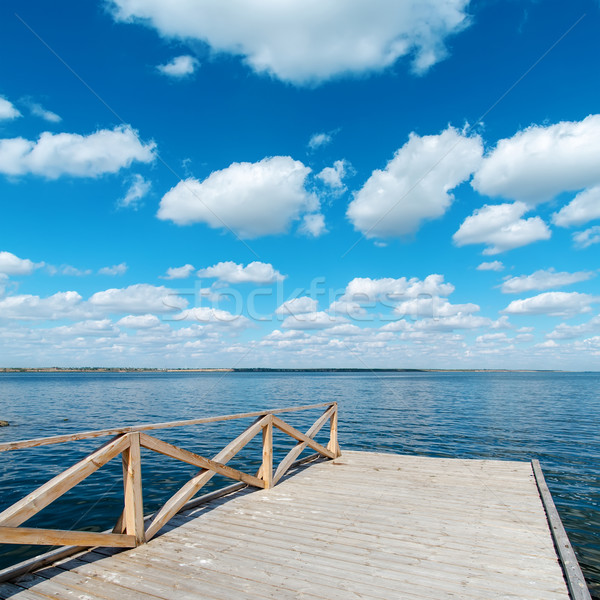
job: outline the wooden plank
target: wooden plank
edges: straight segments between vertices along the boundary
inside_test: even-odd
[[[280,463],[273,478],[273,485],[276,485],[278,481],[282,478],[297,458],[307,446],[307,442],[299,442],[284,458]],[[330,417],[333,412],[337,407],[337,405],[331,406],[319,419],[318,418],[305,435],[310,438],[314,438]]]
[[[134,426],[118,427],[101,430],[90,431],[73,434],[55,436],[10,442],[0,444],[0,452],[60,443],[128,433],[187,426],[254,417],[259,417],[269,414],[277,414],[307,410],[331,406],[331,402],[295,407],[289,407],[277,409],[267,409],[259,411],[202,418],[196,419],[150,424],[145,424]]]
[[[151,539],[183,506],[193,496],[215,475],[215,471],[202,471],[185,484],[179,491],[174,494],[156,514],[146,531],[146,540]],[[233,456],[253,439],[261,430],[263,426],[268,420],[268,416],[264,416],[259,418],[234,440],[227,445],[224,449],[215,456],[213,460],[224,464],[230,460]]]
[[[170,457],[221,475],[260,488],[264,488],[264,482],[259,478],[227,466],[217,461],[206,458],[153,437],[142,433],[140,439],[141,445],[146,448]]]
[[[533,471],[555,544],[571,596],[572,600],[592,600],[584,577],[571,544],[565,530],[544,477],[539,460],[533,459],[532,464]]]
[[[16,527],[29,519],[98,469],[120,453],[128,446],[129,442],[126,436],[120,436],[103,445],[97,450],[38,488],[27,496],[2,512],[0,516],[0,526],[11,527]]]
[[[310,437],[296,429],[277,417],[273,417],[273,425],[291,437],[300,442],[304,442],[308,446],[322,455],[331,459],[336,458],[335,452],[329,450],[320,444],[316,442]]]
[[[124,519],[123,525],[126,533],[130,536],[135,536],[136,546],[145,542],[144,518],[143,511],[142,477],[141,464],[140,441],[140,432],[126,434],[130,441],[130,446],[123,453],[124,498],[124,502],[125,506],[123,515]]]
[[[264,487],[269,490],[272,486],[273,474],[273,421],[274,417],[270,415],[267,425],[263,427],[262,432],[263,437],[262,442],[262,462],[258,476],[262,478],[264,482]]]
[[[327,448],[334,453],[334,458],[341,457],[341,452],[338,441],[338,408],[336,403],[335,410],[331,416],[330,421],[330,439]]]
[[[130,548],[136,546],[136,538],[132,535],[100,533],[84,531],[76,531],[15,527],[0,527],[0,543],[42,545],[65,545],[76,544],[80,546],[109,546]]]

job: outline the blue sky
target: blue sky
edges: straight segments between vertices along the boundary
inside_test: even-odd
[[[600,83],[598,76],[600,8],[597,2],[424,0],[391,0],[271,3],[245,0],[236,3],[144,0],[59,1],[50,8],[42,1],[4,2],[0,10],[0,199],[0,366],[25,366],[519,368],[597,370],[600,351],[598,260],[600,244]]]

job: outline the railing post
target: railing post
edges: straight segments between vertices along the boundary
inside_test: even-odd
[[[336,457],[341,456],[341,451],[338,442],[338,407],[337,402],[332,404],[335,408],[332,414],[330,420],[330,440],[328,444],[327,449],[334,453]]]
[[[262,447],[262,465],[260,471],[260,475],[264,481],[265,485],[265,489],[270,489],[273,485],[273,446],[272,442],[273,426],[273,416],[269,414],[269,418],[267,424],[262,429],[263,444]]]
[[[131,444],[122,452],[124,485],[124,529],[126,534],[135,536],[137,546],[145,542],[144,522],[143,513],[142,479],[141,466],[140,437],[139,432],[135,432],[127,434]]]

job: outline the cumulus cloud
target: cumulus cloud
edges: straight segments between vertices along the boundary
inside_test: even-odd
[[[532,243],[536,241],[550,239],[551,231],[540,217],[521,218],[529,209],[527,205],[521,202],[516,202],[512,204],[485,205],[464,220],[459,229],[452,237],[457,247],[472,244],[485,244],[489,247],[483,250],[483,255],[493,255]]]
[[[567,272],[556,272],[552,269],[549,270],[539,270],[529,275],[524,275],[510,278],[503,282],[501,289],[502,293],[521,293],[535,290],[538,291],[561,287],[588,280],[595,276],[595,272],[583,271],[571,273]]]
[[[591,312],[591,304],[598,302],[600,300],[588,294],[573,292],[546,292],[530,298],[515,300],[510,303],[502,312],[509,314],[536,315],[544,315],[568,317],[577,314]]]
[[[502,271],[504,268],[503,262],[497,260],[490,262],[483,262],[476,267],[477,270],[482,271]]]
[[[198,63],[197,59],[189,55],[176,56],[170,61],[165,64],[157,66],[157,70],[163,74],[170,77],[179,79],[187,77],[193,74],[198,66]]]
[[[29,108],[32,114],[45,120],[54,123],[58,123],[62,121],[62,118],[57,114],[51,111],[44,108],[39,103],[31,102],[29,104]]]
[[[563,227],[569,227],[581,225],[593,220],[600,219],[600,184],[582,192],[576,195],[574,199],[567,205],[553,215],[553,222],[557,225]]]
[[[293,298],[283,303],[276,309],[275,314],[280,315],[294,315],[306,313],[313,313],[317,311],[318,305],[318,300],[305,296],[303,297]]]
[[[386,299],[402,300],[416,298],[421,295],[434,296],[449,296],[454,290],[452,283],[444,282],[444,276],[439,274],[432,274],[423,279],[402,277],[397,279],[391,278],[372,279],[368,278],[355,278],[349,282],[341,300],[346,300],[362,302]]]
[[[290,224],[304,213],[316,213],[319,208],[319,198],[305,189],[305,181],[311,169],[290,157],[278,156],[264,159],[256,163],[234,163],[227,168],[213,173],[202,182],[192,178],[179,183],[163,196],[157,216],[163,220],[170,220],[180,225],[196,223],[205,223],[211,227],[231,230],[241,237],[248,238],[284,233],[289,229]]]
[[[311,213],[303,216],[301,225],[298,229],[299,232],[310,237],[318,237],[328,232],[327,231],[324,215],[320,213]]]
[[[355,195],[346,213],[355,228],[369,238],[401,236],[415,232],[419,229],[423,221],[437,218],[443,215],[452,203],[454,196],[449,192],[470,177],[480,163],[483,150],[481,137],[467,137],[454,128],[450,127],[438,135],[420,137],[412,132],[407,143],[397,151],[384,170],[375,170],[362,188]]]
[[[594,226],[583,231],[574,233],[573,236],[573,240],[576,247],[583,249],[595,244],[600,243],[600,226]]]
[[[174,291],[162,286],[154,286],[147,284],[137,284],[124,288],[113,288],[93,294],[87,302],[92,308],[105,314],[114,313],[144,314],[149,313],[167,313],[178,309],[181,310],[187,306],[187,301],[177,295]]]
[[[161,323],[161,322],[156,315],[150,314],[146,314],[142,315],[128,315],[120,319],[117,323],[118,326],[133,329],[149,329],[158,327]]]
[[[308,143],[309,150],[316,150],[316,149],[327,145],[331,143],[333,139],[332,135],[327,133],[314,133],[311,137]]]
[[[325,329],[344,322],[347,320],[343,317],[331,315],[323,311],[316,311],[307,313],[291,315],[284,320],[281,327],[287,329],[302,330],[321,329]]]
[[[327,186],[337,195],[341,195],[347,189],[343,181],[348,174],[351,167],[350,163],[343,159],[335,161],[333,167],[326,167],[315,176],[322,181]]]
[[[547,338],[552,339],[574,339],[586,334],[588,334],[600,330],[600,315],[597,315],[587,322],[576,325],[570,325],[563,323],[558,324],[553,331],[546,335]]]
[[[62,265],[57,268],[50,265],[49,264],[48,269],[51,275],[60,275],[80,277],[91,275],[92,272],[91,269],[82,269],[75,267],[71,265]]]
[[[493,151],[486,156],[480,168],[474,176],[472,186],[481,194],[504,197],[532,204],[549,200],[566,191],[577,191],[600,183],[600,172],[598,168],[598,156],[600,152],[600,115],[591,115],[578,123],[565,121],[546,127],[532,126],[507,139],[500,140]]]
[[[129,167],[133,161],[148,163],[155,159],[154,142],[143,144],[134,130],[128,126],[120,126],[110,130],[101,130],[86,136],[68,133],[55,134],[48,132],[42,133],[36,142],[21,138],[0,139],[0,173],[13,176],[31,174],[53,179],[66,175],[76,177],[97,177],[106,173],[115,173],[122,168]]]
[[[141,204],[141,200],[147,195],[151,188],[152,183],[139,174],[135,174],[125,196],[118,201],[118,206],[125,208],[130,208],[137,210]]]
[[[431,298],[422,298],[415,298],[401,302],[395,307],[394,312],[399,315],[420,318],[431,318],[435,319],[454,316],[462,314],[467,315],[480,311],[480,307],[474,303],[458,304],[451,304],[447,299],[435,297]]]
[[[101,268],[98,270],[98,274],[103,275],[113,276],[122,275],[126,273],[128,267],[126,263],[119,263],[121,264]]]
[[[9,276],[12,275],[29,275],[35,270],[44,266],[44,262],[36,263],[28,259],[22,259],[11,253],[6,251],[0,251],[0,274]]]
[[[66,292],[60,292],[46,298],[32,295],[18,295],[6,297],[0,301],[0,318],[4,319],[31,320],[38,320],[66,318],[71,318],[78,313],[83,298],[77,292],[71,291]]]
[[[166,3],[155,0],[112,0],[115,18],[122,21],[134,21],[153,26],[162,36],[188,40],[202,40],[215,51],[241,56],[247,65],[255,71],[297,84],[313,84],[344,74],[356,75],[381,70],[392,65],[401,57],[411,57],[413,72],[423,73],[446,56],[445,39],[468,25],[466,10],[469,0],[412,0],[401,2],[394,0],[375,0],[365,3],[334,0],[327,2],[293,0],[282,3],[263,3],[247,0],[236,2],[235,11],[220,1],[194,2],[187,0],[176,0]]]
[[[11,102],[4,98],[5,97],[0,96],[0,120],[11,120],[22,116],[20,112]]]
[[[192,274],[195,269],[194,265],[188,264],[180,267],[172,267],[168,268],[166,274],[161,278],[169,280],[180,279],[184,279],[188,278]]]
[[[282,281],[285,277],[270,264],[257,261],[250,263],[245,267],[232,261],[228,261],[218,263],[210,267],[198,270],[198,277],[216,278],[227,283],[258,283],[262,284],[271,283]]]

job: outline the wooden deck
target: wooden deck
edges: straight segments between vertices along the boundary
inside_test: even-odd
[[[226,600],[291,599],[321,600],[472,599],[567,600],[569,596],[530,464],[516,462],[445,459],[345,451],[340,458],[299,468],[273,489],[244,490],[175,516],[159,535],[146,544],[124,551],[102,549],[88,552],[9,583],[0,584],[0,597],[18,600],[135,600],[159,598],[173,600],[212,599]]]

